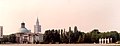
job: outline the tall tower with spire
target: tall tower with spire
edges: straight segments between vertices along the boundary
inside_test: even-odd
[[[39,25],[39,20],[37,16],[36,26],[35,24],[34,27],[34,33],[38,33],[41,32],[41,25]]]

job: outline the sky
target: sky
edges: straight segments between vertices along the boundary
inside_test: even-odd
[[[34,26],[36,22],[38,16],[40,24],[42,27],[42,32],[43,34],[45,30],[50,29],[64,29],[64,27],[67,31],[69,27],[72,27],[72,31],[75,25],[76,26],[77,26],[79,30],[80,31],[85,32],[89,32],[93,30],[94,29],[99,29],[100,32],[115,31],[120,32],[120,5],[119,0],[0,0],[0,26],[3,26],[4,30],[3,28],[3,32],[6,36],[6,34],[10,34],[15,33],[19,31],[20,25],[23,22],[27,23],[26,24],[26,28],[32,30],[30,31],[34,32]]]

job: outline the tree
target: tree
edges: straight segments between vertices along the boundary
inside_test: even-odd
[[[82,43],[85,42],[85,33],[83,32],[79,32],[78,40],[77,41],[78,43]]]
[[[8,36],[9,41],[8,39],[8,41],[12,43],[16,43],[16,38],[15,34],[12,34]]]
[[[76,25],[74,28],[74,33],[78,32],[78,29]]]
[[[51,30],[49,30],[45,31],[44,36],[44,42],[47,43],[51,43],[60,42],[60,35],[58,31],[53,29]]]
[[[2,42],[3,43],[9,42],[8,39],[8,35],[3,35]]]
[[[112,38],[112,42],[114,43],[118,41],[119,40],[119,36],[118,32],[114,31],[111,31],[110,34],[110,38]]]
[[[50,41],[50,35],[49,37],[50,33],[50,30],[46,30],[44,34],[44,35],[43,39],[44,43],[49,43]]]
[[[94,29],[90,34],[91,34],[91,42],[94,43],[92,42],[97,42],[98,44],[99,40],[99,33],[100,33],[98,29]]]
[[[86,33],[85,36],[84,42],[87,43],[91,43],[91,34],[90,33]]]

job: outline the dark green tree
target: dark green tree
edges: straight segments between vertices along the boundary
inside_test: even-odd
[[[111,31],[110,34],[110,38],[112,38],[112,42],[114,43],[118,41],[119,40],[119,36],[118,32],[114,31]]]
[[[12,43],[16,43],[16,38],[15,34],[10,34],[8,37],[8,41]]]
[[[99,41],[99,35],[100,33],[98,29],[94,29],[94,30],[90,32],[91,36],[91,42],[94,43],[94,42],[98,43]]]

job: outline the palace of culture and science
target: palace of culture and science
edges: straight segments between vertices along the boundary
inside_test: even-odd
[[[41,25],[39,25],[39,19],[37,17],[36,25],[34,25],[34,33],[38,33],[41,32]]]

